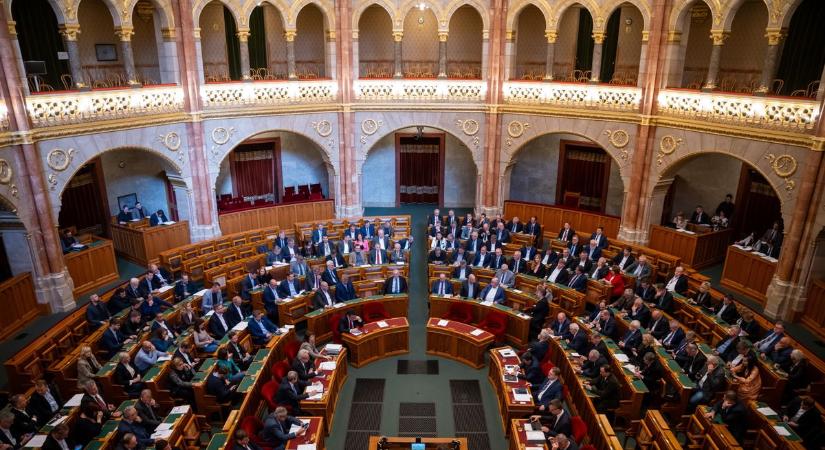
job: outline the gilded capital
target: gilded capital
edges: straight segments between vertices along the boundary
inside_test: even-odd
[[[681,40],[682,33],[678,31],[672,30],[667,32],[667,42],[676,43],[680,42]]]
[[[67,41],[77,41],[77,35],[81,32],[79,24],[65,24],[60,27],[59,32]]]
[[[782,30],[770,30],[766,32],[765,36],[768,42],[768,45],[773,46],[779,45],[786,37],[786,32]]]
[[[115,34],[121,42],[130,42],[132,37],[134,34],[134,29],[131,27],[117,27],[115,30]]]
[[[175,28],[162,28],[161,30],[162,38],[165,40],[174,40],[176,37],[176,32]]]
[[[201,38],[201,28],[197,27],[193,29],[193,35],[195,40],[200,40]]]
[[[516,32],[513,30],[506,30],[505,35],[505,39],[508,41],[512,41],[514,40],[516,36]]]
[[[730,36],[730,33],[723,31],[712,31],[710,37],[712,40],[714,46],[720,46],[724,45],[725,40]]]
[[[448,36],[448,32],[439,32],[438,34],[439,42],[447,42]]]
[[[548,43],[556,43],[558,37],[558,33],[554,31],[549,31],[545,33],[545,37],[546,37]]]
[[[649,31],[642,31],[642,35],[641,38],[642,42],[648,42],[649,40]]]
[[[294,42],[295,38],[297,34],[296,30],[286,30],[284,33],[284,37],[287,42]]]
[[[393,36],[394,42],[401,42],[403,38],[403,31],[395,31],[394,33],[393,31]]]
[[[594,32],[592,36],[595,44],[599,45],[603,44],[604,41],[606,36],[604,32]]]
[[[13,39],[17,36],[16,27],[16,22],[14,21],[8,21],[8,29],[10,37]]]
[[[245,30],[238,30],[236,34],[238,38],[241,43],[245,43],[248,42],[248,39],[250,35],[250,31],[247,29],[243,29]]]
[[[327,32],[327,41],[332,42],[336,40],[336,34],[335,30],[331,30]]]

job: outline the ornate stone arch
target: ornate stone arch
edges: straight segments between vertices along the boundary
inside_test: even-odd
[[[62,25],[68,23],[77,23],[77,0],[73,6],[71,19],[66,13],[65,6],[59,3],[59,0],[48,0],[49,5],[54,13],[59,25]],[[9,0],[2,2],[6,13],[6,17],[9,22],[13,21],[12,8],[12,3],[17,1],[22,2],[26,2],[26,0]]]
[[[418,0],[407,0],[401,4],[397,10],[397,15],[393,21],[393,30],[402,30],[405,19],[409,13],[423,3],[425,5],[433,12],[438,22],[438,31],[445,31],[448,27],[448,23],[449,19],[446,15],[444,10],[439,3],[432,0],[426,0],[422,1]]]
[[[673,6],[668,22],[668,30],[682,32],[682,27],[685,22],[684,19],[686,15],[690,13],[690,9],[698,2],[704,2],[709,8],[713,17],[712,30],[717,30],[721,28],[722,21],[723,17],[722,8],[718,0],[680,0]]]
[[[726,31],[730,31],[734,19],[740,7],[744,4],[746,0],[734,0],[725,6],[723,13],[722,24],[721,28]],[[772,22],[771,17],[771,9],[772,5],[768,3],[772,0],[762,0],[763,5],[765,6],[768,18],[767,24],[769,27]]]
[[[482,32],[483,36],[488,36],[490,31],[489,22],[489,12],[485,7],[485,5],[477,0],[453,0],[445,7],[445,13],[447,24],[447,28],[449,31],[449,25],[453,15],[459,8],[466,5],[471,7],[478,13],[482,20]]]
[[[789,27],[792,18],[798,8],[805,0],[792,0],[788,1],[776,0],[767,0],[770,1],[769,10],[769,27],[781,28],[785,28]]]
[[[589,12],[593,21],[593,31],[603,31],[606,24],[606,20],[599,5],[592,0],[562,0],[552,5],[552,10],[556,15],[551,15],[547,27],[547,31],[558,31],[559,22],[567,10],[576,5],[580,6]]]
[[[300,12],[307,6],[311,4],[317,7],[321,12],[324,18],[324,22],[327,32],[334,32],[335,28],[335,12],[334,5],[327,1],[319,0],[299,0],[291,5],[287,16],[285,17],[286,25],[285,29],[297,30],[297,18]]]
[[[395,25],[395,19],[398,14],[394,5],[389,0],[375,0],[363,2],[357,6],[352,13],[352,32],[359,32],[359,22],[364,12],[371,6],[378,6],[385,10],[389,17],[394,28]]]
[[[627,3],[634,5],[640,12],[643,18],[643,31],[649,31],[651,24],[651,13],[648,4],[641,0],[610,0],[603,5],[602,10],[603,17],[605,17],[607,21],[615,10],[619,8],[622,4]]]
[[[239,9],[239,6],[227,0],[214,0],[222,4],[230,11],[235,19],[238,28],[248,28],[248,22],[247,17],[243,15]],[[194,0],[193,14],[193,18],[195,26],[198,26],[201,14],[206,5],[212,2],[213,0]]]
[[[266,2],[277,9],[284,29],[287,29],[287,21],[285,15],[288,14],[290,7],[286,1],[282,0],[262,0],[259,2],[248,2],[245,7],[241,11],[241,15],[246,19],[246,23],[250,23],[251,14],[257,6],[261,6]]]
[[[526,6],[532,5],[539,9],[542,13],[544,17],[546,30],[550,30],[550,25],[553,14],[550,10],[549,6],[543,1],[537,0],[518,0],[513,3],[508,11],[508,15],[506,19],[506,32],[511,35],[515,30],[517,22],[517,19]]]
[[[149,0],[159,12],[158,16],[161,21],[161,28],[166,29],[170,29],[175,28],[174,14],[172,5],[169,0]],[[133,22],[133,16],[134,8],[140,0],[125,0],[126,2],[122,11],[121,9],[121,14],[127,14],[123,18],[123,25],[131,25]]]

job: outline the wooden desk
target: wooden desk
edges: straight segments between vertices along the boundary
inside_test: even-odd
[[[505,334],[507,341],[520,348],[525,348],[529,342],[528,337],[530,325],[530,316],[513,309],[507,306],[497,304],[487,305],[477,300],[473,300],[459,297],[443,297],[436,295],[430,295],[429,300],[430,306],[429,316],[438,318],[446,317],[452,304],[459,303],[471,306],[473,318],[472,323],[477,324],[489,313],[495,311],[507,315],[507,328]]]
[[[766,416],[759,412],[757,408],[768,406],[768,405],[751,401],[748,404],[748,422],[756,427],[757,441],[756,448],[768,448],[764,445],[769,445],[773,448],[780,450],[801,450],[805,448],[802,440],[787,423],[783,422],[779,416]],[[791,435],[787,436],[781,436],[774,427],[784,428]],[[765,443],[759,446],[760,440]],[[750,429],[754,428],[749,426]]]
[[[490,364],[488,374],[488,379],[497,395],[499,409],[503,427],[506,433],[510,431],[507,425],[514,419],[529,417],[534,411],[536,406],[533,400],[529,384],[526,380],[519,378],[513,382],[504,381],[505,366],[518,366],[520,362],[518,356],[504,356],[501,352],[515,354],[515,350],[510,347],[498,347],[490,350]],[[529,401],[516,401],[514,395],[514,389],[527,389],[531,396]]]
[[[288,441],[285,450],[297,450],[300,445],[311,444],[315,444],[316,450],[321,450],[325,449],[324,444],[325,432],[324,417],[296,417],[304,423],[309,422],[309,425],[305,434],[301,436],[296,436],[295,438]]]
[[[400,294],[396,295],[378,296],[352,300],[344,303],[342,307],[335,307],[316,310],[306,314],[307,322],[307,331],[315,334],[316,338],[320,343],[331,339],[333,335],[332,326],[337,327],[337,322],[330,325],[330,320],[337,315],[343,315],[348,310],[353,309],[359,316],[362,313],[364,306],[368,304],[379,303],[383,305],[390,317],[403,317],[407,315],[408,307],[408,298],[407,294]]]
[[[460,444],[457,450],[469,450],[467,438],[461,437],[454,437],[452,438],[421,438],[420,442],[425,444],[425,450],[434,450],[447,447],[442,447],[452,442],[456,441]],[[392,449],[405,450],[410,448],[412,443],[416,443],[416,438],[402,437],[387,437],[387,449]],[[370,436],[369,443],[367,449],[372,450],[377,449],[382,437],[378,436]]]
[[[509,450],[523,450],[527,447],[536,448],[544,450],[548,450],[549,448],[546,442],[527,441],[527,430],[532,429],[528,419],[513,419],[509,421],[510,427],[506,430],[509,435]]]
[[[753,253],[733,245],[728,248],[721,280],[721,286],[757,300],[764,306],[766,300],[766,292],[775,272],[777,264]]]
[[[504,202],[503,216],[509,218],[517,215],[525,225],[531,216],[536,216],[539,224],[541,224],[544,236],[555,238],[565,222],[569,222],[572,228],[576,230],[580,237],[589,239],[590,234],[599,226],[603,227],[605,235],[610,238],[615,238],[618,233],[621,219],[615,216],[611,216],[591,211],[580,210],[561,206],[508,200]]]
[[[113,242],[107,239],[95,238],[85,248],[78,251],[72,251],[62,256],[74,284],[73,295],[79,297],[102,286],[119,279],[119,274],[115,257]]]
[[[9,279],[0,284],[0,295],[4,300],[5,314],[0,315],[0,340],[4,340],[25,326],[40,314],[41,310],[37,302],[34,290],[34,285],[31,272],[26,272]],[[22,365],[28,365],[32,363],[31,359],[24,356],[19,359],[16,355],[4,362],[8,376],[13,386],[18,386],[15,368],[10,368],[14,360],[20,363],[20,369],[23,369]],[[56,326],[52,326],[41,338],[50,337],[58,338],[64,335],[63,329],[55,331]],[[66,317],[79,318],[76,312]],[[23,350],[30,350],[35,345],[28,345]],[[85,308],[82,318],[85,323]],[[21,373],[21,379],[27,379]],[[28,384],[32,383],[32,379],[28,379]],[[65,317],[61,322],[68,321]]]
[[[655,250],[672,255],[678,256],[685,265],[697,270],[713,265],[723,260],[734,233],[734,229],[726,229],[717,231],[699,232],[687,232],[657,225],[652,225],[650,229],[649,242],[648,246]]]
[[[636,439],[639,445],[643,448],[649,448],[646,446],[651,445],[655,448],[666,450],[682,450],[681,445],[667,422],[658,410],[648,409],[643,420],[640,423],[639,435]]]
[[[312,379],[313,382],[320,381],[324,387],[324,391],[320,399],[314,400],[309,399],[301,400],[300,405],[301,410],[313,416],[318,416],[323,417],[324,433],[329,434],[333,420],[337,402],[341,388],[347,377],[347,350],[343,349],[332,361],[336,362],[335,370],[321,370],[322,358],[315,358],[315,364],[317,377]]]
[[[334,217],[334,199],[277,205],[268,207],[245,210],[237,212],[230,212],[219,215],[220,226],[223,233],[227,234],[236,233],[269,226],[277,225],[282,229],[292,228],[295,222],[319,220],[327,220]]]
[[[478,369],[485,365],[484,356],[486,349],[494,342],[494,335],[486,331],[478,329],[471,325],[448,320],[445,326],[437,325],[441,319],[435,318],[430,318],[427,324],[427,353],[452,359]],[[480,330],[477,336],[471,334],[475,330]]]
[[[144,267],[153,261],[158,261],[160,253],[166,250],[185,245],[190,243],[190,234],[188,221],[181,221],[170,225],[163,225],[152,227],[133,228],[127,225],[111,224],[111,231],[115,249],[119,255]]]
[[[409,352],[409,323],[404,316],[366,324],[360,328],[361,333],[357,336],[349,333],[342,334],[342,338],[350,354],[350,364],[357,368],[361,367],[381,358]]]

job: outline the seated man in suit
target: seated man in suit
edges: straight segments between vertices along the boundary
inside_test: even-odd
[[[821,432],[823,424],[821,414],[813,397],[805,394],[795,398],[786,406],[783,421],[787,423],[805,442],[815,442],[817,434]]]
[[[553,367],[547,371],[547,377],[544,382],[539,386],[531,386],[531,390],[535,401],[537,411],[542,412],[547,411],[550,401],[554,399],[562,399],[563,392],[562,383],[560,379],[561,370],[557,367]]]
[[[400,269],[393,269],[391,276],[385,280],[383,292],[384,292],[384,295],[393,294],[401,294],[407,292],[407,282],[405,278],[400,274]]]
[[[288,238],[286,247],[281,247],[281,251],[282,259],[287,262],[293,262],[298,256],[302,256],[300,253],[300,249],[296,245],[294,238]],[[303,262],[303,257],[301,259]]]
[[[588,259],[592,262],[598,261],[601,256],[601,248],[597,244],[595,240],[591,239],[588,246],[585,250],[587,254]]]
[[[310,354],[308,349],[302,348],[298,352],[292,364],[292,370],[295,371],[297,376],[300,380],[307,381],[317,376]]]
[[[477,282],[474,274],[470,273],[466,280],[462,283],[460,294],[461,297],[472,299],[478,299],[481,293],[480,283]]]
[[[125,224],[133,220],[133,216],[131,211],[128,205],[124,205],[121,210],[117,215],[117,219],[120,224]]]
[[[121,321],[110,321],[107,330],[103,332],[99,342],[99,347],[106,352],[106,355],[109,359],[119,352],[124,344],[132,342],[132,338],[126,336],[120,331],[121,325]]]
[[[255,310],[248,322],[247,328],[251,336],[253,343],[257,345],[265,345],[271,338],[274,334],[278,334],[278,327],[268,319],[261,310]]]
[[[487,246],[482,245],[480,250],[475,256],[472,266],[476,268],[489,267],[491,263],[491,255],[487,251]]]
[[[686,346],[687,359],[681,362],[680,365],[689,378],[695,381],[698,381],[698,374],[704,369],[707,359],[701,351],[699,351],[698,345],[694,343],[691,343]]]
[[[335,294],[336,302],[344,302],[356,299],[357,298],[357,294],[353,284],[349,279],[349,275],[345,273],[341,275],[339,282],[335,287]]]
[[[440,273],[438,280],[434,281],[431,287],[431,294],[440,296],[451,295],[453,294],[453,287],[450,281],[444,273]]]
[[[576,234],[575,230],[572,228],[569,222],[565,222],[563,226],[557,235],[557,239],[561,241],[571,242],[573,238]]]
[[[559,312],[556,319],[549,325],[551,332],[554,336],[560,337],[565,337],[568,332],[571,323],[567,316],[565,312]]]
[[[51,420],[60,410],[62,403],[61,399],[56,389],[52,389],[46,381],[42,379],[35,380],[34,392],[30,396],[27,408],[26,408],[32,418],[36,421],[38,428],[40,428]]]
[[[335,302],[332,295],[329,291],[329,284],[325,281],[321,281],[321,287],[315,294],[313,301],[313,308],[316,309],[331,308]]]
[[[565,337],[568,343],[568,347],[573,349],[581,355],[586,354],[590,345],[588,341],[586,333],[582,331],[577,323],[571,323]]]
[[[729,328],[727,337],[721,341],[714,351],[714,354],[718,355],[726,362],[732,361],[738,354],[736,348],[740,341],[740,328],[738,325],[734,325]]]
[[[578,373],[589,379],[593,379],[599,376],[601,366],[609,364],[606,358],[596,349],[593,349],[588,352],[586,357],[582,355],[583,362],[579,368],[574,370]]]
[[[527,224],[524,225],[522,232],[529,234],[537,238],[542,235],[541,232],[541,225],[537,221],[536,216],[531,216]]]
[[[671,278],[665,286],[666,290],[670,292],[674,292],[684,296],[687,292],[688,286],[688,280],[686,275],[684,275],[684,268],[680,266],[675,268],[673,277]]]
[[[77,248],[81,248],[82,246],[75,236],[74,238],[72,231],[69,229],[65,229],[61,237],[61,242],[63,253],[67,253]]]
[[[428,228],[429,228],[428,232],[431,236],[435,236],[436,233],[441,231],[443,224],[443,219],[440,215],[440,209],[434,209],[433,213],[427,217],[427,222]]]
[[[611,369],[609,364],[603,364],[599,370],[599,376],[591,381],[584,383],[586,387],[591,388],[596,395],[596,399],[594,399],[594,405],[598,413],[603,414],[616,409],[619,405],[620,393],[620,385],[616,377],[612,374]]]
[[[528,269],[528,262],[523,259],[521,251],[517,250],[513,253],[513,258],[508,261],[507,265],[513,273],[515,275],[522,273],[525,273]]]
[[[473,273],[472,268],[468,266],[466,260],[462,260],[457,267],[453,270],[452,274],[452,278],[458,279],[462,281],[466,280],[469,275]]]
[[[395,264],[396,263],[406,263],[406,254],[402,248],[401,243],[397,242],[393,245],[393,249],[390,255],[390,262]]]
[[[205,292],[201,300],[201,312],[205,314],[213,310],[215,305],[223,303],[222,294],[222,287],[220,283],[214,282],[211,286],[209,290]]]
[[[322,269],[318,266],[314,266],[310,272],[307,272],[305,279],[305,289],[311,291],[317,291],[320,287],[323,280]]]
[[[282,380],[277,392],[274,400],[280,405],[287,405],[292,408],[293,414],[299,415],[303,414],[300,408],[300,401],[310,397],[304,390],[312,383],[300,379],[296,371],[290,370]]]
[[[511,233],[521,233],[523,230],[523,225],[520,221],[519,217],[515,216],[514,216],[511,221],[506,224],[506,229]]]
[[[174,297],[177,302],[189,297],[193,292],[193,286],[187,273],[182,273],[181,278],[175,286],[174,291]]]
[[[388,260],[386,253],[386,251],[376,247],[371,249],[368,256],[368,260],[370,264],[375,265],[380,265],[387,264]]]
[[[238,428],[234,434],[234,445],[232,450],[263,450],[256,443],[252,442],[249,435],[244,429]]]
[[[503,248],[496,248],[490,262],[489,268],[497,270],[501,267],[501,265],[507,263],[507,258],[503,254]]]
[[[158,404],[152,396],[152,391],[149,389],[145,389],[141,391],[139,399],[136,401],[135,406],[141,423],[147,431],[151,433],[160,424],[163,419],[164,415],[160,414],[158,410]]]
[[[142,205],[141,202],[136,202],[134,207],[132,211],[135,218],[142,219],[148,217],[149,215],[148,213]]]
[[[637,319],[630,322],[629,329],[617,344],[621,348],[626,352],[630,352],[633,349],[637,349],[640,345],[642,340],[641,325]]]
[[[584,269],[580,264],[575,267],[575,274],[569,279],[568,283],[568,287],[575,290],[583,293],[586,292],[587,286],[587,276]]]
[[[498,303],[499,304],[504,304],[506,300],[506,296],[504,288],[499,285],[499,278],[493,277],[489,285],[484,288],[480,294],[480,298],[482,301]]]
[[[247,306],[243,304],[243,301],[240,296],[234,296],[232,300],[226,311],[225,316],[228,319],[229,327],[232,328],[236,325],[241,322],[246,318],[248,314],[247,310]]]
[[[231,399],[238,385],[230,383],[228,376],[228,367],[218,365],[209,375],[206,382],[206,393],[215,396],[218,403],[225,403]]]
[[[638,283],[642,280],[649,280],[653,273],[650,265],[647,261],[647,257],[644,255],[640,255],[637,260],[629,265],[624,269],[624,273],[631,276],[635,277]]]
[[[338,326],[340,333],[350,333],[352,329],[359,328],[363,326],[363,322],[359,316],[357,316],[353,310],[348,310],[344,316],[340,320]]]
[[[325,257],[326,260],[333,263],[336,268],[344,268],[348,267],[346,260],[338,251],[336,247],[333,247],[330,254]]]
[[[537,415],[531,416],[531,421],[540,423],[542,432],[548,437],[554,437],[560,434],[567,435],[572,435],[572,426],[570,416],[571,415],[564,410],[561,399],[553,399],[548,403],[547,414],[543,415]]]
[[[739,316],[733,296],[727,293],[723,295],[722,301],[718,306],[709,308],[710,312],[712,312],[714,316],[728,323],[735,323]]]
[[[500,221],[496,226],[496,228],[493,234],[496,238],[497,242],[504,244],[510,242],[510,232],[506,229],[504,221]]]
[[[288,441],[304,435],[308,427],[303,426],[297,431],[293,433],[289,431],[293,425],[302,425],[301,421],[292,416],[288,416],[286,407],[277,407],[265,420],[263,428],[260,433],[261,439],[267,443],[273,450],[284,450]]]
[[[219,304],[214,306],[214,314],[210,317],[208,325],[210,335],[214,338],[218,340],[222,339],[230,329],[228,318],[225,315],[226,308],[221,304]]]
[[[723,422],[737,441],[742,442],[748,423],[746,419],[746,408],[739,400],[736,391],[730,390],[725,393],[723,400],[714,405],[712,409],[704,415],[712,421],[716,415],[720,416]]]
[[[169,221],[165,215],[162,209],[158,209],[157,211],[150,216],[150,226],[154,227],[159,225],[164,224]]]
[[[109,322],[111,320],[111,316],[105,304],[103,304],[97,294],[92,294],[90,297],[90,301],[86,311],[86,319],[92,329],[97,329],[102,325]]]
[[[337,284],[339,280],[338,281],[338,276],[334,265],[331,261],[327,261],[325,268],[321,276],[322,280],[326,282],[329,285],[333,286]]]
[[[711,218],[709,214],[704,211],[702,205],[697,205],[697,206],[691,216],[690,221],[691,224],[709,225],[711,222]]]
[[[151,446],[154,444],[154,440],[150,436],[151,432],[147,430],[141,420],[135,407],[133,406],[128,406],[124,409],[122,418],[118,425],[118,432],[124,434],[129,433],[134,435],[137,439],[140,446],[145,447]]]
[[[439,247],[437,247],[429,253],[427,260],[428,264],[443,265],[449,263],[449,256],[447,252],[443,250]]]
[[[669,325],[668,320],[659,309],[654,309],[651,313],[651,318],[646,331],[651,334],[656,339],[661,341],[666,336],[669,331]]]
[[[337,250],[338,254],[343,255],[347,255],[353,251],[354,247],[352,238],[347,234],[345,234],[343,239],[337,243]]]
[[[635,258],[632,254],[632,249],[629,247],[624,247],[621,253],[617,253],[611,260],[611,265],[618,265],[623,273],[627,273],[626,271],[628,267],[632,266],[635,262]]]
[[[626,314],[626,320],[635,320],[639,321],[642,327],[646,327],[650,320],[651,316],[651,312],[649,308],[642,302],[641,298],[637,297],[634,299],[634,303],[630,310]]]
[[[327,231],[323,223],[319,223],[316,225],[316,229],[313,230],[311,234],[311,243],[315,246],[319,245],[323,240],[324,237],[327,236]]]
[[[546,278],[548,282],[563,285],[567,285],[569,278],[569,273],[565,266],[565,262],[561,259],[556,262],[555,267],[551,270]]]
[[[616,320],[613,316],[610,310],[604,310],[600,312],[599,317],[597,322],[593,328],[594,329],[604,335],[613,338],[615,337],[617,329]]]
[[[667,350],[671,350],[675,349],[680,346],[680,345],[685,338],[685,334],[681,327],[679,322],[672,318],[669,322],[669,328],[667,333],[664,337],[660,339],[661,343]]]
[[[303,290],[298,279],[294,273],[290,272],[287,276],[278,286],[278,294],[282,297],[295,297],[300,294]]]
[[[592,235],[591,234],[590,240],[595,242],[599,249],[604,249],[609,247],[609,243],[607,238],[604,234],[604,229],[600,225]]]

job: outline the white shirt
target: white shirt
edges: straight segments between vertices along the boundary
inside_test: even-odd
[[[224,319],[223,314],[217,314],[214,316],[218,318],[224,328],[228,330],[229,328],[227,325],[227,324]]]
[[[674,276],[671,279],[668,283],[666,287],[666,290],[670,292],[675,292],[675,290],[676,284],[679,278]]]
[[[486,296],[485,297],[485,301],[493,302],[495,301],[495,297],[498,289],[497,287],[493,287],[491,286]]]
[[[564,268],[560,269],[557,266],[557,269],[556,267],[548,278],[548,280],[555,283],[558,276],[563,269]]]
[[[333,303],[330,296],[328,291],[323,291],[323,290],[321,291],[324,296],[326,300],[327,304],[331,306]]]

